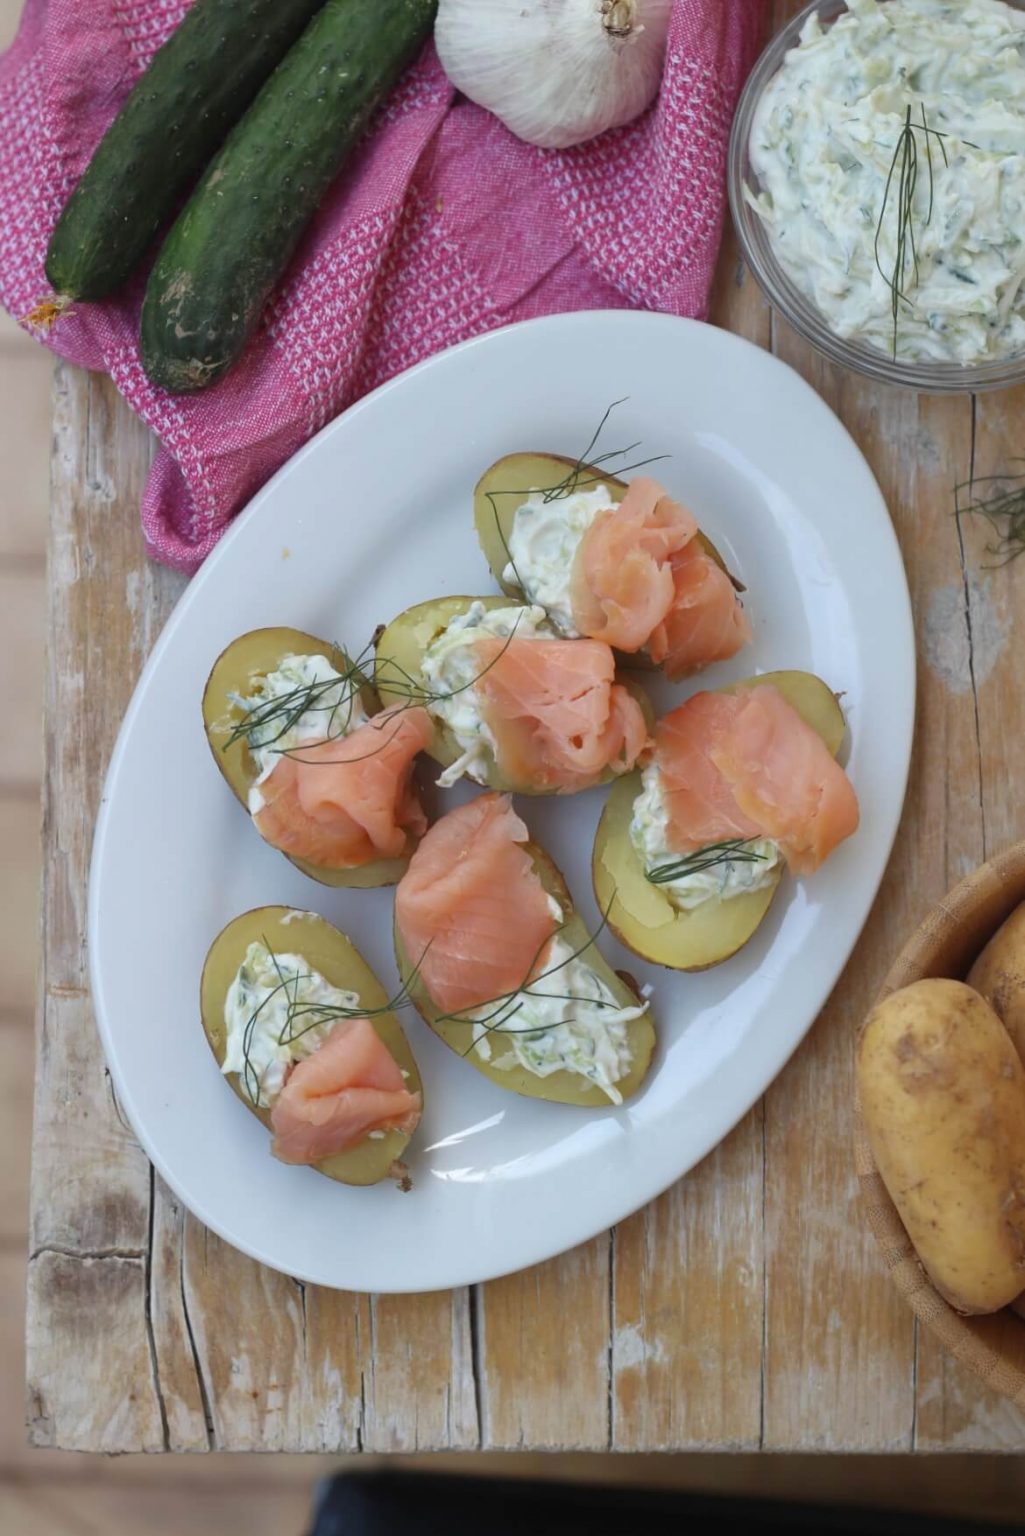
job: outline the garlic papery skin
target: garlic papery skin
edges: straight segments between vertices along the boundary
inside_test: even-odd
[[[471,100],[493,112],[519,139],[546,148],[567,148],[636,118],[657,95],[663,72],[672,0],[440,0],[434,37],[441,62],[453,84]]]

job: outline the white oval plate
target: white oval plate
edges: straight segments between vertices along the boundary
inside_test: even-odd
[[[545,318],[471,340],[389,383],[325,429],[258,495],[185,593],[142,674],[109,769],[92,862],[89,935],[94,1005],[120,1103],[161,1175],[204,1224],[259,1260],[304,1280],[355,1290],[398,1292],[461,1286],[527,1266],[580,1243],[647,1202],[698,1162],[740,1119],[793,1053],[833,987],[867,916],[884,870],[903,804],[914,714],[914,651],[909,599],[897,543],[875,479],[844,428],[796,373],[744,340],[709,326],[641,312],[596,312]],[[198,980],[208,944],[226,921],[251,906],[279,902],[315,909],[349,933],[388,986],[394,983],[390,892],[336,892],[308,880],[258,838],[216,771],[201,727],[200,696],[212,661],[232,638],[253,627],[286,623],[360,649],[379,622],[432,595],[494,590],[472,528],[471,491],[481,471],[502,453],[525,448],[580,453],[607,406],[622,397],[602,441],[672,455],[654,471],[693,510],[747,586],[756,643],[731,663],[704,674],[702,686],[774,668],[809,668],[843,695],[851,732],[849,770],[862,804],[862,830],[809,882],[786,881],[758,935],[735,959],[689,978],[647,967],[603,936],[603,948],[653,989],[660,1044],[646,1087],[625,1108],[588,1112],[526,1100],[494,1087],[444,1047],[411,1012],[403,1017],[425,1081],[426,1111],[410,1157],[414,1189],[350,1189],[271,1158],[267,1132],[228,1091],[211,1057],[198,1019]],[[588,862],[602,791],[519,804],[529,826],[565,871],[579,906],[596,922]],[[687,694],[663,688],[662,704]]]

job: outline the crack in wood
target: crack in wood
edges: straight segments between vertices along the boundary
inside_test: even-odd
[[[485,1396],[484,1367],[482,1348],[482,1287],[474,1285],[470,1287],[468,1295],[468,1319],[470,1350],[470,1364],[478,1448],[485,1447],[484,1400]]]
[[[163,1451],[171,1450],[169,1422],[166,1402],[162,1390],[153,1319],[153,1244],[156,1200],[155,1171],[151,1163],[149,1173],[149,1201],[147,1246],[144,1268],[144,1300],[145,1328],[149,1353],[152,1380],[160,1418]]]
[[[955,517],[955,523],[962,580],[965,618],[968,644],[968,665],[973,703],[973,713],[976,743],[977,787],[980,816],[983,861],[988,858],[988,847],[983,778],[980,708],[976,671],[971,588],[968,563],[961,518]],[[971,432],[969,466],[969,480],[974,480],[976,457],[977,431],[977,396],[973,394],[971,401]]]
[[[197,1345],[188,1304],[185,1270],[186,1256],[186,1231],[189,1218],[183,1211],[181,1231],[179,1273],[179,1287],[184,1323],[204,1416],[207,1445],[208,1450],[216,1450],[216,1440],[211,1400]]]
[[[767,1198],[767,1122],[768,1116],[767,1099],[763,1097],[761,1113],[761,1174],[760,1209],[762,1236],[762,1284],[761,1288],[762,1312],[760,1375],[760,1412],[758,1446],[760,1450],[765,1448],[766,1439],[767,1367],[768,1333],[768,1283]]]
[[[147,1257],[146,1250],[113,1247],[86,1249],[54,1243],[45,1243],[34,1248],[29,1255],[29,1264],[45,1256],[51,1255],[81,1262],[109,1262],[145,1263]]]
[[[913,1319],[913,1343],[911,1363],[911,1405],[910,1450],[915,1452],[918,1448],[918,1391],[919,1369],[919,1320],[916,1315]]]
[[[616,1229],[614,1225],[608,1232],[608,1273],[607,1294],[608,1316],[608,1340],[606,1364],[607,1375],[606,1434],[606,1447],[608,1451],[614,1450],[616,1430],[615,1415],[615,1375],[614,1352],[616,1321],[615,1271],[616,1259]]]

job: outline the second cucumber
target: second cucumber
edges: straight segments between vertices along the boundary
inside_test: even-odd
[[[163,245],[150,277],[142,314],[141,337],[143,364],[152,381],[174,392],[195,392],[214,382],[238,360],[302,234],[369,118],[430,34],[438,0],[329,0],[274,72],[211,164]]]

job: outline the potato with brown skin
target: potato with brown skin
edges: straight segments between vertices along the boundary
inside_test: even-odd
[[[494,1054],[486,1061],[473,1049],[474,1031],[471,1021],[442,1013],[432,999],[413,958],[407,953],[396,921],[393,930],[396,960],[402,981],[418,1013],[441,1040],[481,1074],[501,1088],[544,1101],[588,1108],[608,1108],[611,1101],[603,1088],[577,1073],[562,1069],[542,1078],[517,1061],[511,1043],[496,1027],[489,1036]],[[557,900],[564,914],[560,933],[573,951],[580,953],[612,993],[619,1007],[630,1008],[642,1001],[637,983],[625,973],[614,971],[597,946],[582,917],[575,908],[563,876],[549,855],[535,843],[524,844],[546,891]],[[615,1084],[624,1102],[632,1097],[643,1083],[651,1064],[656,1042],[654,1023],[650,1009],[627,1025],[632,1059],[629,1072]]]
[[[877,1006],[863,1028],[857,1047],[857,1074],[862,1115],[877,1166],[920,1260],[938,1290],[958,1312],[969,1314],[996,1312],[1025,1290],[1025,1070],[1003,1025],[985,1000],[964,982],[927,978],[898,991]]]
[[[205,1036],[219,1068],[224,1066],[228,1043],[224,1004],[250,944],[259,941],[278,954],[297,953],[332,986],[356,993],[367,1010],[374,1028],[404,1074],[409,1091],[423,1095],[423,1087],[415,1060],[397,1015],[389,1009],[389,997],[357,949],[346,936],[317,914],[280,906],[266,906],[238,915],[214,940],[205,960],[200,989],[200,1014]],[[410,1133],[391,1129],[379,1137],[370,1137],[312,1166],[319,1172],[345,1185],[366,1186],[402,1174],[400,1160],[410,1140]],[[253,1104],[238,1074],[230,1073],[225,1080],[242,1103],[270,1130],[270,1109]]]
[[[430,713],[431,697],[421,669],[425,653],[452,621],[478,602],[487,610],[531,606],[519,600],[505,597],[457,595],[433,599],[410,607],[377,632],[375,644],[374,684],[385,707],[405,701],[423,703]],[[530,795],[570,792],[513,778],[488,752],[480,769],[475,768],[467,777],[496,791]],[[463,747],[444,721],[434,717],[434,741],[424,750],[445,769],[462,757]],[[629,677],[617,675],[617,680],[637,699],[650,731],[654,718],[651,702],[641,687]],[[610,766],[596,781],[603,784],[616,779],[618,771]]]
[[[555,489],[564,484],[570,489],[590,490],[601,484],[607,488],[611,505],[618,505],[626,495],[630,485],[607,470],[561,456],[536,452],[521,452],[507,455],[494,463],[484,473],[474,490],[474,521],[479,543],[495,579],[505,594],[520,600],[529,600],[518,580],[507,581],[504,574],[510,563],[509,543],[517,510],[533,490]],[[699,545],[729,577],[737,592],[745,591],[744,585],[731,574],[718,550],[700,529],[696,535]],[[645,648],[629,657],[630,665],[648,668],[653,666]]]
[[[233,698],[251,693],[258,679],[275,670],[287,655],[323,655],[342,676],[349,673],[353,665],[346,653],[334,645],[302,631],[284,626],[251,631],[237,638],[217,657],[206,684],[202,703],[204,727],[215,763],[238,801],[249,815],[249,790],[258,777],[257,765],[239,728],[245,717]],[[396,884],[407,866],[410,858],[378,859],[354,868],[333,869],[283,853],[296,867],[316,881],[334,887],[373,888]],[[359,692],[366,713],[372,717],[382,707],[376,692],[368,680]]]
[[[991,938],[976,960],[966,981],[981,994],[1000,1018],[1021,1058],[1025,1062],[1025,902],[1016,908]]]
[[[592,877],[597,901],[616,937],[640,957],[678,971],[702,971],[728,959],[753,937],[768,911],[783,874],[781,866],[763,888],[724,899],[714,897],[685,912],[674,906],[665,888],[650,882],[630,836],[634,804],[643,787],[640,771],[620,778],[612,789],[598,825],[592,855]],[[722,688],[723,693],[770,683],[821,736],[834,756],[841,750],[847,727],[837,697],[821,679],[798,670],[757,675]]]

